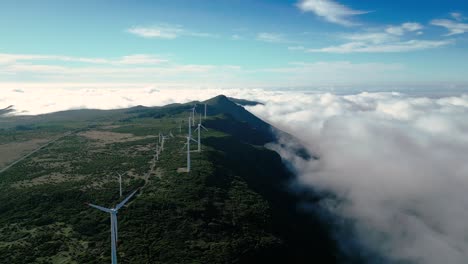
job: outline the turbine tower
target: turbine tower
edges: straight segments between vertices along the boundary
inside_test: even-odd
[[[205,102],[204,107],[204,119],[206,119],[207,115],[207,105]]]
[[[159,145],[156,145],[156,160],[159,161],[159,157],[160,151]]]
[[[189,117],[188,122],[188,136],[186,137],[187,141],[184,145],[182,149],[186,147],[187,147],[187,169],[186,167],[187,172],[190,172],[191,167],[190,152],[190,142],[191,140],[195,142],[198,142],[192,138],[191,131],[191,124],[192,122],[191,117]]]
[[[192,109],[192,126],[195,126],[195,122],[194,124],[195,120],[196,107],[196,103]]]
[[[118,204],[113,208],[107,208],[92,204],[87,204],[90,206],[102,211],[110,214],[111,226],[111,263],[113,264],[117,264],[117,247],[118,235],[117,214],[119,209],[125,205],[128,201],[138,190],[139,189],[137,189],[121,202]]]
[[[197,140],[198,146],[198,150],[196,151],[201,152],[201,131],[202,127],[205,131],[209,131],[201,124],[201,113],[200,116],[200,121],[199,121],[197,129],[194,130],[197,131],[198,129],[198,142]]]

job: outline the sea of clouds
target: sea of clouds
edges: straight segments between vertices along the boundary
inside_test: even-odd
[[[196,100],[203,100],[221,93],[234,97],[262,101],[264,105],[251,106],[248,110],[279,128],[296,136],[317,159],[305,160],[289,152],[287,148],[278,149],[284,158],[289,160],[298,172],[297,184],[333,194],[339,202],[323,203],[323,209],[340,218],[353,222],[354,233],[361,244],[393,261],[407,261],[411,263],[465,263],[468,258],[468,95],[441,97],[412,96],[399,93],[364,93],[345,95],[318,92],[218,89],[190,90],[160,90],[149,87],[141,89],[45,89],[3,90],[0,96],[0,108],[14,105],[18,113],[36,114],[68,109],[85,108],[107,109],[140,105],[148,106]]]

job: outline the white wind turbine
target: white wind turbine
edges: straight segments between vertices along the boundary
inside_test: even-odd
[[[162,138],[161,145],[161,149],[160,147],[161,151],[164,151],[164,144],[166,139],[170,139],[168,138],[170,137],[162,135],[161,138]]]
[[[194,121],[195,123],[195,119],[196,107],[196,103],[192,109],[192,126],[196,125],[195,124]]]
[[[190,172],[191,167],[190,152],[190,141],[193,140],[191,141],[198,142],[192,138],[191,133],[191,121],[192,123],[191,117],[189,117],[188,122],[188,136],[186,137],[187,141],[184,145],[182,149],[186,147],[187,149],[187,172]]]
[[[124,206],[128,201],[138,190],[139,189],[137,189],[121,202],[118,204],[113,208],[107,208],[92,204],[87,204],[90,206],[102,211],[110,214],[111,224],[111,263],[113,264],[117,264],[117,249],[118,233],[117,216],[118,210]]]
[[[200,152],[201,152],[201,131],[202,127],[205,131],[209,131],[201,124],[201,113],[200,115],[200,119],[198,125],[198,127],[194,130],[197,131],[198,129],[198,139],[197,144],[198,142],[198,147],[197,151]]]
[[[158,143],[156,146],[156,160],[159,161],[159,159],[160,149]]]

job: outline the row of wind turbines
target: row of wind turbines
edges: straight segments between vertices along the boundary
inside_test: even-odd
[[[191,161],[190,154],[191,150],[190,146],[190,142],[193,141],[198,145],[196,152],[201,152],[201,130],[204,129],[205,131],[209,131],[202,125],[202,121],[201,112],[200,115],[199,122],[195,131],[198,131],[198,140],[193,139],[192,134],[192,129],[191,131],[192,126],[195,126],[195,122],[196,104],[192,109],[192,113],[190,117],[189,115],[188,122],[188,136],[186,137],[187,141],[184,145],[182,149],[186,148],[187,154],[187,165],[186,169],[187,173],[189,173],[191,169]],[[206,120],[206,109],[207,111],[206,104],[204,106],[204,117]]]
[[[94,204],[88,203],[89,206],[110,214],[111,230],[111,264],[117,264],[118,229],[117,213],[139,190],[138,188],[113,208],[107,208]],[[196,104],[194,107],[190,109],[191,113],[188,118],[188,136],[186,137],[187,141],[184,145],[182,149],[186,148],[187,154],[187,163],[186,172],[189,173],[191,169],[191,161],[190,154],[192,151],[190,147],[190,142],[193,141],[198,144],[196,152],[201,152],[201,130],[209,131],[202,124],[202,114],[200,113],[199,121],[195,130],[198,132],[198,140],[192,139],[192,126],[195,126],[195,122]],[[159,161],[159,156],[164,149],[164,145],[165,141],[174,136],[171,131],[167,137],[159,132],[158,139],[158,143],[156,146],[155,160]],[[120,199],[122,196],[122,174],[118,173],[119,179],[119,189]],[[204,120],[207,116],[207,105],[204,103]],[[182,133],[182,128],[180,123],[179,126],[179,133]]]

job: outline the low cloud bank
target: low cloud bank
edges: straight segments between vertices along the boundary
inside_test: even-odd
[[[352,222],[357,237],[340,237],[345,240],[360,239],[360,244],[392,261],[407,261],[411,263],[466,263],[468,256],[468,96],[449,97],[435,99],[408,96],[396,93],[362,93],[355,95],[339,96],[331,94],[287,95],[274,96],[261,105],[250,107],[250,111],[301,139],[318,160],[306,161],[288,153],[286,149],[280,150],[285,158],[289,159],[298,171],[300,184],[335,195],[340,202],[324,201],[322,205],[332,213]]]

